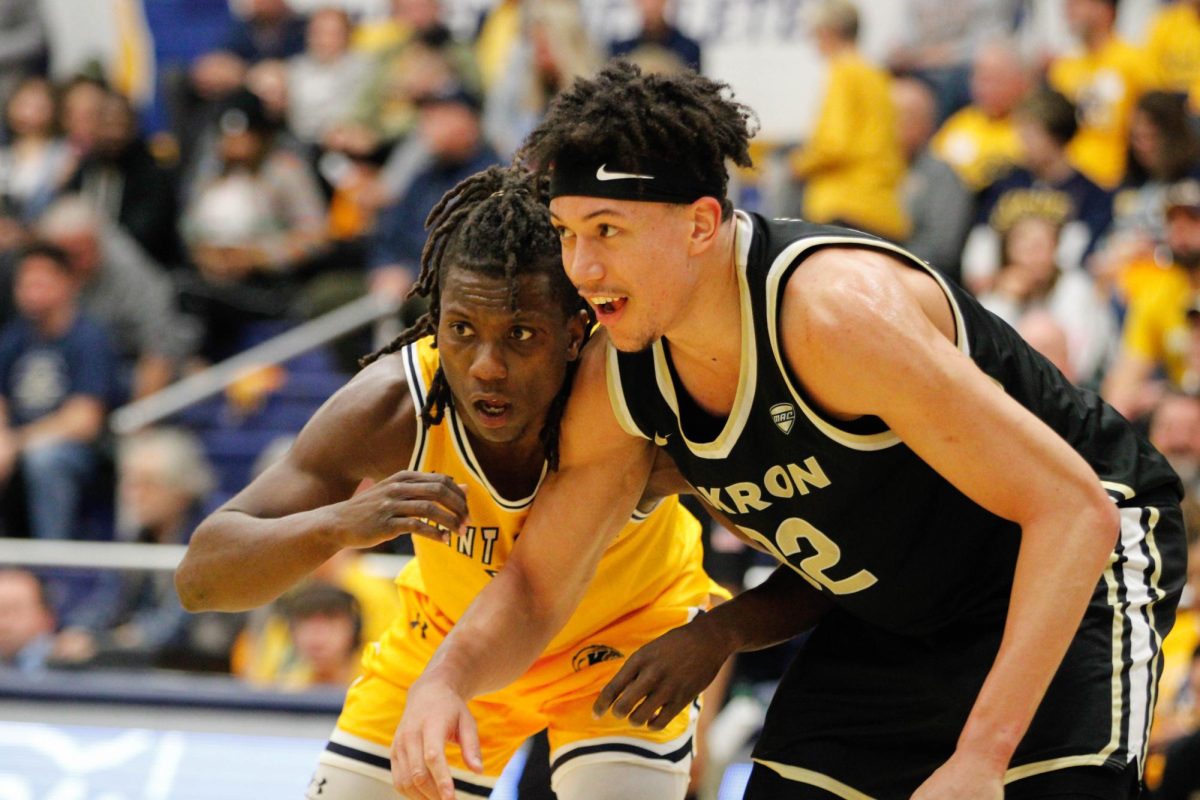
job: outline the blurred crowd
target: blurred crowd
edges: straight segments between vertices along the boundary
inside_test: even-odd
[[[659,71],[706,68],[701,45],[678,28],[667,0],[636,0],[641,29],[629,39],[598,41],[578,0],[499,0],[480,16],[472,37],[452,34],[438,0],[390,0],[386,14],[368,16],[337,0],[300,14],[285,0],[238,0],[220,46],[158,74],[160,124],[147,134],[148,108],[104,63],[65,79],[48,77],[54,43],[32,0],[0,0],[0,477],[3,536],[182,543],[214,501],[214,469],[200,441],[182,426],[153,428],[115,442],[105,422],[114,409],[243,350],[255,323],[308,319],[371,291],[399,302],[415,278],[429,209],[461,178],[510,158],[558,90],[617,56]],[[822,101],[803,142],[758,142],[758,169],[737,174],[735,203],[764,213],[855,227],[901,243],[967,287],[1075,382],[1099,392],[1168,455],[1187,487],[1192,577],[1166,656],[1148,776],[1164,798],[1200,784],[1186,769],[1200,760],[1200,297],[1200,0],[1154,4],[1138,42],[1117,33],[1117,1],[903,0],[906,31],[885,59],[873,60],[860,48],[862,14],[849,0],[811,0],[804,5],[809,37],[824,66]],[[247,617],[184,613],[166,573],[102,573],[62,583],[16,568],[0,568],[0,664],[26,672],[53,665],[205,668],[287,688],[349,682],[359,648],[385,628],[397,605],[388,583],[347,552],[271,608]],[[734,676],[722,758],[736,758],[733,730],[754,729],[754,713],[787,653],[745,660]],[[735,590],[764,568],[718,528],[711,535],[710,559]],[[1031,46],[1031,31],[1052,4],[1071,36],[1069,47]]]

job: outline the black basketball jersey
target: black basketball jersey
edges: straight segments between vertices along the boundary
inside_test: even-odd
[[[618,420],[629,433],[651,439],[667,449],[686,478],[710,504],[730,517],[744,532],[855,616],[897,633],[927,633],[959,619],[1001,618],[1006,611],[1020,538],[1020,528],[972,502],[913,453],[877,417],[841,422],[821,414],[783,360],[777,321],[784,286],[797,265],[821,247],[846,246],[878,249],[931,274],[946,293],[955,318],[957,346],[1012,396],[1069,442],[1095,470],[1114,499],[1123,505],[1158,488],[1180,493],[1179,481],[1167,462],[1115,411],[1093,393],[1076,388],[1008,326],[926,264],[895,245],[861,232],[791,220],[770,220],[738,212],[737,255],[742,314],[741,373],[733,407],[727,419],[715,419],[698,407],[680,386],[664,339],[639,354],[608,352],[609,391]]]

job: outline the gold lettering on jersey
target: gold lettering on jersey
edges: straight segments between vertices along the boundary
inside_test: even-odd
[[[810,491],[807,484],[811,484],[815,488],[827,488],[831,482],[827,477],[814,456],[804,460],[804,464],[807,469],[803,469],[794,464],[788,464],[788,471],[798,491],[803,495],[807,495]]]
[[[803,467],[794,463],[773,466],[766,470],[761,481],[762,487],[752,482],[738,482],[725,487],[695,487],[705,501],[719,511],[728,514],[745,514],[751,511],[760,511],[771,507],[772,501],[763,498],[765,493],[776,498],[785,499],[793,497],[797,491],[802,495],[808,495],[811,491],[828,487],[832,483],[814,456],[803,460]],[[728,496],[729,502],[725,501],[724,496]]]
[[[770,507],[771,503],[763,500],[760,488],[756,484],[749,482],[739,482],[729,486],[727,490],[738,512],[744,514],[751,510],[763,510]]]
[[[777,527],[774,541],[753,529],[739,525],[739,529],[749,538],[763,545],[776,559],[790,567],[815,588],[841,595],[859,592],[871,587],[879,581],[875,575],[862,568],[847,578],[833,579],[826,572],[841,561],[842,553],[836,542],[805,520],[793,517],[786,520]],[[803,552],[802,542],[807,543],[813,554],[794,562],[788,557],[797,556]]]

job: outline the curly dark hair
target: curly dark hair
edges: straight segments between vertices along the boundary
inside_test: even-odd
[[[585,340],[591,328],[591,311],[566,276],[562,266],[560,242],[542,198],[544,179],[518,167],[493,166],[468,178],[446,193],[428,216],[425,227],[430,231],[422,253],[420,274],[409,295],[429,299],[428,311],[388,345],[360,360],[363,367],[428,335],[436,336],[439,322],[441,285],[446,268],[451,267],[503,278],[508,282],[511,308],[517,310],[519,276],[541,274],[550,275],[553,295],[567,319],[583,310],[589,314],[589,324],[585,326]],[[549,408],[540,436],[550,469],[557,469],[559,428],[579,359],[568,364],[565,382]],[[438,425],[452,399],[449,385],[440,365],[431,383],[420,419],[425,426]]]
[[[750,167],[749,141],[758,130],[758,118],[750,108],[733,100],[730,86],[690,71],[671,74],[644,74],[635,64],[616,60],[591,79],[578,79],[571,88],[557,95],[540,125],[532,132],[517,155],[517,160],[543,173],[559,160],[618,163],[623,170],[647,169],[649,161],[670,158],[686,176],[698,184],[718,186],[724,217],[732,212],[732,203],[725,197],[728,183],[727,158],[742,167]]]

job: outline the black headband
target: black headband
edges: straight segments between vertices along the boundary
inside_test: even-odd
[[[679,204],[689,204],[702,197],[710,196],[719,199],[723,197],[719,178],[702,183],[680,171],[677,165],[662,161],[647,161],[637,168],[624,168],[615,163],[601,162],[555,162],[550,174],[549,194],[552,199],[561,196],[581,196],[625,200]]]

